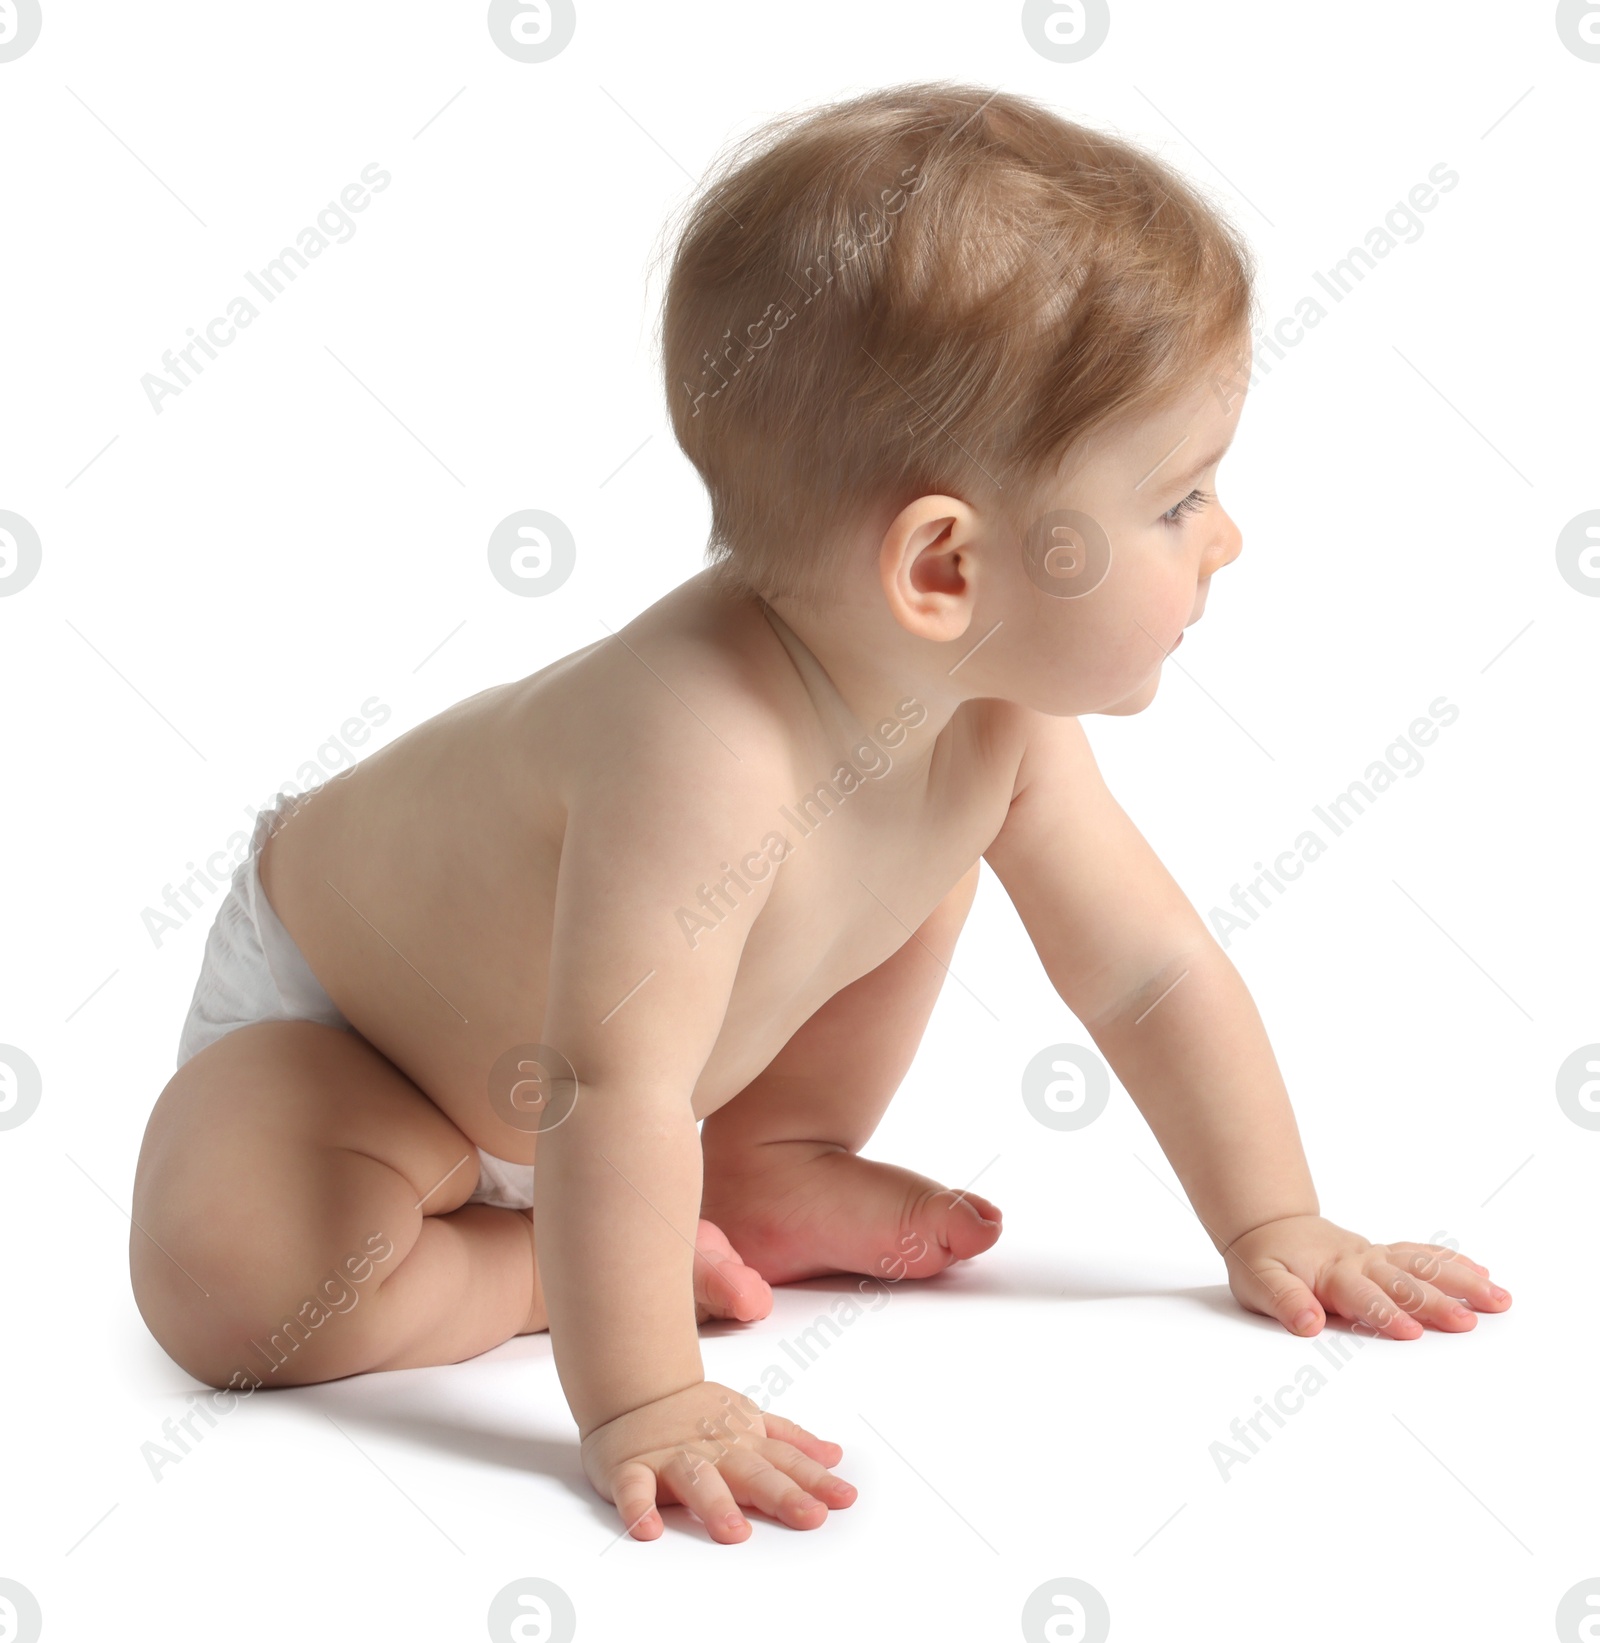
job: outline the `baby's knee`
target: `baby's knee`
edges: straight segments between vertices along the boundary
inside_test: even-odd
[[[264,1373],[259,1353],[251,1354],[253,1365],[246,1359],[245,1342],[250,1330],[243,1322],[252,1312],[247,1286],[235,1283],[214,1257],[206,1263],[204,1283],[184,1262],[181,1242],[175,1252],[168,1244],[158,1244],[135,1224],[130,1243],[130,1273],[135,1303],[152,1335],[169,1357],[194,1378],[214,1388],[239,1390]]]
[[[206,1264],[204,1285],[173,1258],[156,1251],[132,1263],[136,1303],[160,1346],[186,1371],[211,1387],[238,1392],[262,1386],[306,1384],[340,1378],[379,1367],[392,1350],[391,1329],[379,1299],[380,1280],[402,1264],[391,1238],[374,1232],[347,1254],[333,1254],[300,1270],[272,1270],[259,1259],[259,1250],[236,1251],[234,1260],[214,1248]],[[167,1261],[174,1270],[158,1274],[157,1261]]]
[[[238,1391],[255,1377],[268,1386],[336,1379],[377,1367],[389,1351],[378,1287],[397,1270],[416,1237],[420,1215],[400,1177],[371,1159],[348,1157],[336,1149],[328,1157],[308,1153],[294,1182],[264,1159],[256,1177],[225,1189],[220,1174],[201,1179],[195,1171],[171,1170],[136,1184],[135,1222],[130,1238],[130,1272],[136,1304],[159,1345],[186,1371],[213,1387]],[[313,1181],[328,1191],[326,1200],[308,1190]],[[276,1180],[278,1192],[262,1190]]]

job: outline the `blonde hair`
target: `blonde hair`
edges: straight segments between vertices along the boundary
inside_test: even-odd
[[[1090,434],[1166,405],[1247,336],[1255,317],[1254,263],[1243,237],[1176,171],[1134,145],[1070,121],[1025,96],[943,81],[894,86],[774,120],[736,143],[688,208],[673,250],[659,334],[673,432],[708,489],[712,520],[705,556],[730,587],[822,605],[851,531],[876,510],[935,492],[990,507],[1020,532],[1069,451]]]

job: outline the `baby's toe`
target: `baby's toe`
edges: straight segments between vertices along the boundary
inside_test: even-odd
[[[697,1258],[694,1263],[694,1287],[697,1306],[702,1316],[748,1321],[764,1318],[772,1309],[773,1299],[770,1287],[758,1272],[743,1262],[720,1229],[710,1222],[701,1220],[696,1239]]]
[[[929,1263],[929,1269],[970,1258],[987,1250],[997,1241],[1001,1231],[1000,1213],[992,1204],[970,1193],[959,1193],[950,1188],[929,1196],[915,1220],[917,1232],[930,1245],[928,1253],[936,1260]]]

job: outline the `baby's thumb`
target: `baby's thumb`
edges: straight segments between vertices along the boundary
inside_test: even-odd
[[[1294,1335],[1305,1337],[1320,1333],[1327,1316],[1310,1289],[1290,1272],[1278,1268],[1250,1273],[1250,1287],[1256,1291],[1262,1309],[1275,1318]]]

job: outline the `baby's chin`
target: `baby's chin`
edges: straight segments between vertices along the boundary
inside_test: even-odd
[[[1125,697],[1094,710],[1098,714],[1109,716],[1130,716],[1141,712],[1150,706],[1158,692],[1160,681],[1159,669],[1143,683]]]
[[[1159,666],[1156,671],[1122,697],[1092,705],[1085,699],[1090,694],[1082,680],[1042,698],[1038,696],[1027,698],[1027,705],[1039,712],[1056,717],[1079,717],[1091,715],[1130,716],[1144,711],[1153,701],[1159,689],[1161,676]]]

